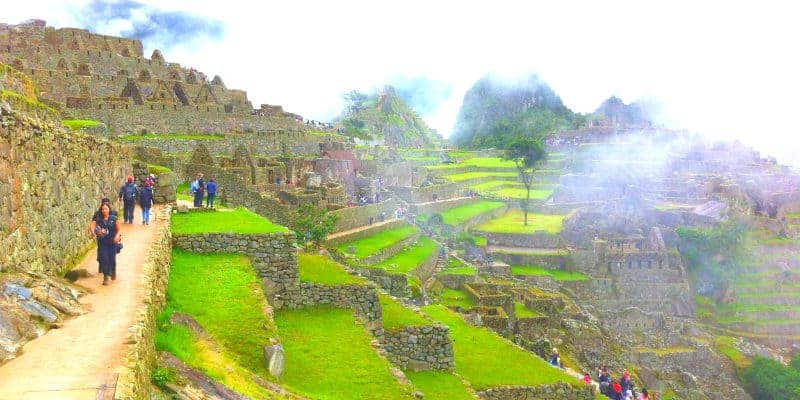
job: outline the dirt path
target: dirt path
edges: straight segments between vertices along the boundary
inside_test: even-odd
[[[375,222],[371,225],[362,226],[348,230],[335,233],[327,236],[326,239],[329,240],[335,239],[344,236],[374,228],[389,224],[398,220],[397,218],[390,218],[392,219],[387,219],[381,222]]]
[[[95,291],[81,298],[81,303],[90,305],[93,311],[66,321],[61,329],[52,330],[24,347],[23,354],[0,367],[0,400],[82,399],[91,400],[112,398],[117,374],[122,362],[128,328],[134,323],[136,311],[143,298],[143,288],[141,282],[142,264],[159,225],[165,223],[160,206],[151,210],[151,225],[141,225],[141,213],[137,207],[133,225],[122,225],[124,248],[117,258],[117,279],[108,286],[101,286],[103,276],[97,273],[96,250],[86,255],[77,268],[85,268],[96,276],[79,280],[79,284]]]

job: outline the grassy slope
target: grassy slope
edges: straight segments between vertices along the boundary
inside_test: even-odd
[[[253,270],[247,257],[234,254],[196,254],[174,248],[165,310],[187,313],[193,316],[215,340],[231,353],[234,360],[251,371],[264,372],[262,357],[262,346],[269,343],[276,333],[264,311],[266,303],[260,281]]]
[[[493,172],[479,171],[477,172],[468,172],[446,175],[445,178],[453,182],[459,182],[482,178],[489,177],[504,177],[511,178],[519,176],[516,172]]]
[[[273,223],[267,219],[248,210],[241,208],[229,211],[209,212],[200,212],[180,213],[172,214],[172,230],[173,234],[231,233],[248,234],[260,234],[289,231],[285,227]]]
[[[393,256],[380,263],[367,267],[382,269],[388,271],[405,274],[410,272],[416,268],[429,258],[438,248],[438,244],[426,236],[421,236],[415,243],[404,249]]]
[[[387,360],[379,358],[370,344],[371,338],[363,328],[356,321],[351,310],[322,307],[294,310],[281,310],[275,313],[275,317],[286,353],[286,367],[281,382],[309,398],[324,400],[332,399],[369,399],[373,400],[410,399],[409,389],[399,385],[389,372],[390,364]]]
[[[449,209],[441,213],[442,218],[444,223],[450,225],[459,225],[468,221],[477,216],[505,206],[505,203],[493,201],[479,201],[473,203],[467,204]]]
[[[384,294],[380,294],[379,299],[382,311],[383,326],[385,330],[392,331],[398,330],[407,326],[415,326],[432,325],[431,321],[425,319],[420,315],[396,301],[396,300]]]
[[[469,381],[476,390],[505,385],[517,385],[534,386],[562,381],[578,383],[577,381],[558,369],[551,367],[543,360],[516,346],[487,329],[471,326],[464,321],[461,316],[440,305],[425,306],[424,311],[433,318],[449,326],[451,338],[453,342],[456,365],[456,371]]]
[[[409,371],[405,373],[417,389],[424,393],[426,400],[473,400],[475,399],[468,390],[460,379],[451,373],[442,371],[429,371],[413,372]]]
[[[99,121],[78,119],[73,120],[62,120],[62,124],[68,128],[72,131],[75,131],[82,128],[87,127],[93,127],[98,125]]]
[[[464,291],[460,290],[455,290],[447,288],[443,288],[441,294],[442,304],[449,306],[457,306],[465,309],[469,309],[475,306],[475,304],[471,297],[468,296]]]
[[[415,234],[418,230],[413,226],[406,225],[381,231],[373,235],[337,246],[340,251],[345,252],[348,247],[353,246],[357,251],[353,254],[358,258],[365,258],[375,253]]]
[[[300,252],[298,256],[299,280],[302,282],[312,282],[327,285],[360,284],[365,284],[364,279],[348,274],[341,265],[326,257],[319,255]]]
[[[474,229],[478,231],[482,231],[500,233],[508,233],[529,234],[541,230],[553,234],[558,234],[561,230],[565,215],[557,215],[530,213],[528,215],[528,226],[523,225],[523,212],[519,210],[511,210],[501,216],[476,227]]]
[[[581,272],[573,271],[568,271],[551,269],[538,266],[511,266],[512,274],[517,275],[544,276],[549,276],[555,280],[560,281],[584,281],[589,279],[589,277]]]

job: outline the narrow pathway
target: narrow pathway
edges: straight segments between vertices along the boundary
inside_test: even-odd
[[[36,400],[43,399],[87,400],[112,399],[118,371],[122,365],[129,327],[134,323],[137,310],[144,297],[142,282],[142,266],[158,228],[165,223],[162,207],[158,206],[151,211],[151,225],[141,225],[141,213],[137,207],[133,225],[122,225],[124,248],[117,258],[117,280],[106,286],[101,285],[103,277],[97,273],[96,250],[88,253],[76,268],[85,268],[95,276],[78,280],[78,284],[95,291],[81,298],[81,303],[88,304],[92,311],[66,321],[61,329],[52,330],[41,337],[26,344],[21,355],[0,367],[0,400]]]
[[[348,230],[335,233],[331,234],[326,237],[327,240],[335,239],[343,236],[347,236],[355,233],[378,227],[389,224],[399,220],[396,218],[390,218],[392,219],[387,219],[381,222],[375,222],[371,225],[362,226]]]

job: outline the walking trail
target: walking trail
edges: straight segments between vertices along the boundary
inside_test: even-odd
[[[87,254],[76,268],[85,268],[95,276],[81,279],[77,283],[94,291],[81,298],[81,303],[88,305],[91,311],[83,315],[67,320],[62,328],[51,330],[41,337],[26,344],[21,355],[0,367],[0,400],[31,399],[104,400],[113,398],[117,374],[122,366],[129,328],[135,322],[136,312],[143,302],[142,267],[151,245],[156,238],[156,232],[165,222],[160,205],[152,209],[150,225],[142,225],[140,209],[135,209],[134,225],[121,224],[124,247],[117,257],[117,280],[106,286],[101,285],[103,278],[101,274],[97,274],[96,249]]]

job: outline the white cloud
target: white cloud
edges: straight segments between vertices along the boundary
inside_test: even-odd
[[[341,94],[355,88],[368,89],[380,86],[393,76],[421,76],[446,82],[454,88],[453,97],[429,117],[430,124],[448,134],[465,91],[477,78],[491,71],[511,77],[537,71],[575,111],[588,112],[613,93],[630,102],[644,96],[660,99],[670,123],[721,137],[738,137],[749,143],[788,159],[798,147],[798,129],[793,118],[795,99],[800,90],[800,63],[795,53],[800,30],[791,2],[728,2],[721,4],[690,2],[613,1],[523,2],[507,1],[483,2],[435,2],[415,0],[401,2],[321,1],[265,2],[232,1],[144,1],[163,10],[182,10],[221,20],[226,28],[222,42],[173,43],[172,48],[163,49],[166,59],[199,68],[210,75],[220,74],[228,86],[246,89],[254,103],[282,104],[286,109],[317,119],[329,119],[341,109]],[[4,11],[4,23],[34,17],[46,19],[53,25],[69,26],[86,2],[68,3],[32,0]],[[120,30],[116,23],[106,25],[100,20],[97,26]],[[145,43],[147,55],[153,44]]]

